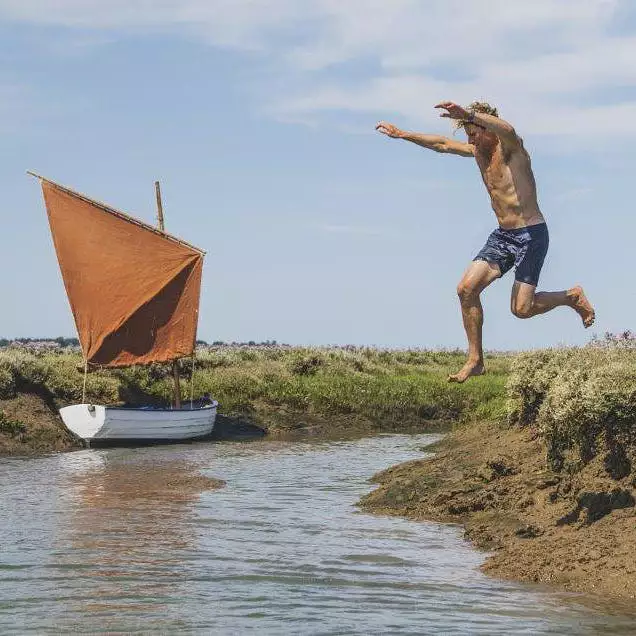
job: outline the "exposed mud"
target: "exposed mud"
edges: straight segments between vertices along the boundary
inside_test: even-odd
[[[34,394],[18,394],[15,398],[0,400],[0,455],[22,455],[64,451],[82,448],[81,442],[65,429],[57,412],[54,404],[49,404],[44,397]]]
[[[278,439],[293,439],[307,437],[332,438],[339,436],[353,438],[377,434],[404,433],[430,433],[449,430],[451,422],[447,420],[426,419],[417,417],[392,419],[386,418],[371,419],[354,413],[345,415],[341,414],[333,415],[314,413],[305,413],[283,408],[265,410],[261,409],[258,414],[257,420],[264,428],[268,436]]]
[[[531,428],[503,428],[495,424],[477,423],[454,432],[430,449],[436,452],[433,457],[400,465],[377,474],[373,480],[381,486],[361,500],[360,505],[367,510],[418,519],[464,524],[466,536],[479,547],[494,552],[485,562],[482,570],[498,577],[557,585],[565,590],[601,594],[604,598],[629,601],[636,598],[636,475],[628,462],[618,467],[606,457],[598,457],[576,471],[557,473],[546,470],[546,449],[543,439]]]

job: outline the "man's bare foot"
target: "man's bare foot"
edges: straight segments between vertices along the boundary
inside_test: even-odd
[[[585,295],[583,289],[579,286],[577,286],[568,291],[568,295],[572,302],[572,306],[581,317],[585,328],[591,327],[595,319],[595,310],[589,302]]]
[[[463,383],[470,377],[484,374],[485,370],[482,362],[477,362],[467,361],[466,363],[458,373],[448,376],[448,382]]]

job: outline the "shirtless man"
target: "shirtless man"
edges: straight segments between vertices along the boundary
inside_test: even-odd
[[[391,137],[403,139],[437,152],[475,158],[500,226],[488,238],[486,243],[465,272],[457,288],[468,345],[468,358],[462,369],[447,378],[452,382],[465,382],[469,377],[484,374],[482,339],[483,311],[480,299],[481,292],[496,279],[502,276],[515,265],[516,269],[511,299],[511,311],[518,318],[529,318],[561,306],[571,307],[580,315],[586,328],[592,324],[596,315],[580,286],[557,292],[536,292],[539,276],[548,247],[548,229],[537,202],[536,186],[529,155],[512,125],[498,117],[497,109],[485,103],[473,102],[467,109],[448,100],[434,106],[444,111],[440,116],[454,119],[457,126],[464,129],[468,138],[468,143],[441,136],[402,131],[393,125],[385,122],[378,122],[376,130]]]

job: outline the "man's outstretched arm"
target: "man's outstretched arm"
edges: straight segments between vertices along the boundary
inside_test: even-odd
[[[458,141],[442,136],[403,131],[395,126],[385,122],[379,122],[376,126],[376,130],[390,137],[395,138],[403,139],[440,153],[447,153],[461,156],[470,157],[474,156],[474,147],[470,144]]]
[[[440,117],[448,117],[453,119],[462,120],[481,126],[487,130],[497,135],[502,141],[510,143],[518,143],[518,139],[514,127],[508,122],[500,118],[484,113],[469,111],[453,102],[441,102],[434,107],[446,110],[447,112],[441,114]]]

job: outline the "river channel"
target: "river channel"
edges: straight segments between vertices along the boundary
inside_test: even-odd
[[[87,450],[38,458],[0,460],[0,634],[48,633],[314,634],[634,634],[635,619],[592,608],[580,597],[485,577],[478,569],[486,555],[470,548],[458,527],[369,515],[356,509],[356,501],[373,487],[367,480],[377,471],[403,461],[422,457],[421,448],[436,436],[389,435],[355,440],[225,442],[129,449]],[[209,491],[201,475],[226,481],[225,487]]]

